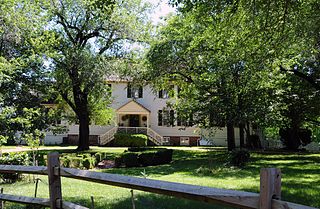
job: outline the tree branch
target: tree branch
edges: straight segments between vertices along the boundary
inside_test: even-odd
[[[296,76],[306,81],[313,87],[317,90],[320,90],[320,84],[317,83],[316,80],[315,80],[309,76],[305,75],[304,73],[300,72],[297,70],[292,70],[286,69],[282,66],[280,66],[280,70],[283,72],[287,72],[292,73]]]
[[[66,22],[65,21],[64,17],[63,17],[58,11],[57,16],[61,19],[56,22],[60,24],[63,26],[63,27],[68,37],[74,45],[75,44],[76,44],[74,39],[71,34],[69,30],[69,28]]]
[[[110,48],[111,44],[115,41],[113,40],[112,39],[114,35],[115,31],[116,30],[112,30],[108,38],[106,39],[108,39],[107,42],[104,47],[102,47],[99,51],[99,55],[103,54],[106,50]]]
[[[59,92],[62,97],[73,110],[75,113],[76,111],[76,107],[68,97],[68,96],[67,92],[63,92],[62,90],[59,90]]]

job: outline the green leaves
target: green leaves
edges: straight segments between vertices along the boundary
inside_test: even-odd
[[[305,79],[315,81],[315,77],[319,77],[319,66],[310,66],[308,62],[319,63],[319,48],[315,43],[319,41],[318,35],[320,16],[315,16],[315,11],[319,11],[319,3],[312,0],[303,2],[297,1],[182,1],[171,1],[178,6],[180,13],[168,21],[168,25],[162,28],[158,41],[154,43],[148,54],[149,65],[152,69],[148,72],[146,77],[156,86],[160,86],[164,82],[168,84],[173,81],[182,88],[176,108],[184,109],[195,112],[200,123],[213,119],[217,121],[231,120],[237,123],[243,121],[253,121],[263,126],[288,125],[288,114],[284,113],[293,106],[297,106],[302,114],[299,120],[306,121],[309,110],[319,118],[319,113],[315,110],[319,100],[314,89],[301,80],[303,76],[296,80],[290,75],[279,74],[279,65],[286,66],[293,75],[298,75],[297,71],[304,74]],[[289,100],[295,93],[304,104],[298,104],[293,100]]]

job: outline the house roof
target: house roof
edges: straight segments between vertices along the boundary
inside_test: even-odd
[[[119,113],[135,114],[144,113],[148,113],[152,112],[141,104],[134,100],[131,100],[117,109],[116,112]]]

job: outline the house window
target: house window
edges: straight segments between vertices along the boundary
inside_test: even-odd
[[[190,144],[189,139],[189,137],[180,137],[180,145],[189,145]]]
[[[193,119],[193,115],[191,113],[188,118],[184,117],[178,112],[177,117],[177,126],[181,126],[190,127],[194,125]]]
[[[133,86],[130,84],[128,84],[127,89],[127,98],[143,98],[143,87],[141,86]]]
[[[163,144],[170,144],[170,137],[163,137]]]
[[[158,93],[159,98],[166,99],[170,97],[170,92],[172,93],[173,88],[174,90],[174,85],[170,85],[169,87],[170,88],[166,90],[164,89],[163,89],[158,92],[159,94]]]
[[[169,94],[168,91],[164,90],[160,90],[159,93],[159,98],[165,99],[169,98]]]
[[[169,115],[169,111],[168,110],[164,110],[163,113],[162,117],[163,121],[162,122],[164,126],[170,126],[169,119],[170,121]]]
[[[171,127],[169,126],[174,126],[174,110],[159,110],[158,113],[158,126],[166,126]]]

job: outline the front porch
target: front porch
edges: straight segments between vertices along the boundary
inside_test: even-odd
[[[119,128],[124,127],[128,128],[135,127],[150,127],[150,121],[149,123],[150,115],[150,110],[133,100],[131,100],[116,110],[116,121]],[[125,131],[131,130],[135,130],[133,129],[125,129]]]
[[[150,128],[150,111],[145,107],[134,100],[133,99],[116,110],[116,116],[115,120],[117,125],[109,131],[99,137],[99,145],[105,145],[110,142],[114,139],[114,134],[116,133],[139,134],[143,134],[147,135],[152,142],[157,145],[162,145],[163,137]]]

